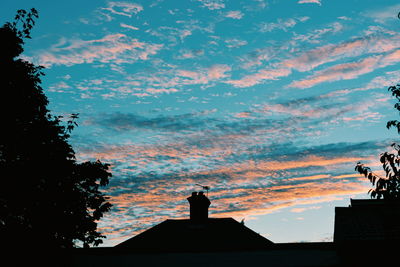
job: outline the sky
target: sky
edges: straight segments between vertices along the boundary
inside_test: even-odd
[[[397,84],[400,73],[400,21],[397,17],[400,7],[399,1],[353,0],[199,0],[93,1],[1,0],[0,5],[1,24],[12,20],[18,9],[37,8],[40,16],[31,32],[32,39],[27,40],[22,58],[46,67],[42,86],[50,101],[49,108],[54,116],[79,113],[78,125],[70,139],[79,161],[98,160],[110,164],[113,176],[104,190],[114,207],[99,223],[99,230],[107,236],[102,246],[113,246],[167,219],[189,218],[189,207],[186,198],[193,192],[203,189],[197,184],[210,186],[210,217],[232,217],[274,242],[307,242],[332,241],[334,226],[334,207],[348,206],[351,198],[368,198],[369,182],[354,171],[357,162],[365,163],[380,175],[379,154],[390,150],[390,144],[399,140],[396,130],[386,130],[386,122],[399,116],[393,107],[395,101],[387,90],[388,86]]]

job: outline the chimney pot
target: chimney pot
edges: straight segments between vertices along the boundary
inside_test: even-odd
[[[211,203],[209,199],[204,194],[201,190],[200,192],[192,192],[191,196],[187,198],[189,202],[190,206],[190,220],[195,221],[203,221],[208,219],[208,209]]]

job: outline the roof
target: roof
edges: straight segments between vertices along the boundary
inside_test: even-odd
[[[400,215],[400,201],[391,201],[372,199],[351,199],[351,206],[347,207],[336,207],[335,211],[334,242],[341,242],[372,241],[379,241],[379,240],[388,242],[392,240],[400,240],[400,227],[399,223]]]
[[[189,219],[173,220],[169,219],[145,231],[140,234],[117,245],[116,248],[126,249],[140,251],[165,251],[176,252],[223,251],[246,250],[252,250],[263,249],[272,247],[274,243],[243,225],[232,218],[210,218],[202,222],[195,222]]]

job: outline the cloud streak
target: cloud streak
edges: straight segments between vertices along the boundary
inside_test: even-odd
[[[86,40],[78,39],[67,39],[63,38],[49,49],[45,51],[41,51],[32,58],[40,64],[49,67],[56,65],[63,65],[70,66],[78,64],[103,63],[112,63],[117,64],[128,63],[132,63],[139,60],[148,60],[150,56],[155,55],[164,46],[161,44],[153,44],[142,42],[136,39],[131,38],[124,34],[119,33],[107,35],[99,39]]]
[[[377,32],[373,31],[364,37],[357,38],[338,44],[331,44],[325,45],[312,49],[294,57],[280,61],[260,70],[253,74],[249,74],[239,79],[233,79],[226,82],[240,88],[253,86],[267,81],[276,80],[283,77],[289,76],[294,70],[302,72],[308,72],[328,63],[348,58],[352,58],[360,56],[367,56],[362,59],[353,63],[340,63],[335,66],[321,70],[303,80],[297,81],[293,81],[289,86],[301,88],[307,88],[325,82],[330,82],[340,80],[354,79],[360,75],[374,71],[375,69],[384,67],[398,63],[400,43],[398,36],[394,36],[390,33]],[[339,31],[342,26],[333,26],[334,32]],[[259,56],[254,60],[258,61],[257,65],[261,64]],[[298,35],[295,39],[300,39]],[[308,39],[311,37],[301,37]],[[322,34],[323,31],[317,34]]]
[[[112,2],[108,2],[107,7],[101,9],[116,15],[124,16],[128,17],[132,17],[133,14],[136,14],[142,11],[143,11],[143,6],[139,4],[128,2],[116,2],[110,1]]]

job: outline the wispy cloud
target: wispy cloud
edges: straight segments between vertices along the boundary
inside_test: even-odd
[[[311,207],[295,208],[291,209],[291,212],[297,213],[301,213],[307,210],[316,210],[321,208],[321,206],[309,206]]]
[[[378,63],[380,61],[380,57],[371,57],[369,58],[365,58],[358,62],[350,63],[339,64],[321,71],[319,71],[315,74],[303,80],[299,81],[295,81],[290,84],[289,87],[306,88],[311,87],[324,82],[330,82],[340,80],[344,80],[353,79],[363,74],[368,73],[375,69],[375,67]]]
[[[268,23],[264,22],[259,25],[259,31],[262,32],[270,32],[274,30],[279,30],[288,31],[289,29],[294,27],[298,22],[304,22],[308,20],[310,18],[308,17],[301,17],[299,18],[279,19],[278,18],[277,22],[272,22]]]
[[[225,13],[225,17],[235,19],[241,19],[244,15],[241,11],[237,10],[235,11],[229,11]]]
[[[147,60],[151,55],[155,55],[164,46],[161,44],[154,44],[142,42],[123,34],[118,33],[104,36],[103,38],[90,40],[74,39],[69,39],[63,38],[49,49],[44,51],[40,51],[32,58],[37,62],[42,65],[49,67],[53,65],[64,65],[71,66],[77,64],[90,63],[94,63],[98,62],[103,63],[111,63],[115,64],[130,63],[140,60]]]
[[[176,57],[179,59],[190,59],[198,57],[204,55],[204,50],[202,49],[193,49],[191,50],[185,49],[179,51],[179,55]]]
[[[392,141],[377,132],[392,110],[390,96],[382,87],[398,83],[399,71],[394,70],[400,61],[400,37],[388,6],[371,2],[348,10],[338,3],[329,2],[329,13],[326,17],[322,0],[297,0],[288,5],[282,1],[250,0],[239,4],[234,1],[216,0],[197,0],[184,2],[156,0],[149,3],[124,0],[111,0],[93,6],[90,19],[78,13],[63,24],[60,32],[49,32],[32,41],[25,53],[35,62],[51,68],[45,84],[54,101],[55,111],[73,109],[80,113],[82,122],[71,138],[78,160],[100,159],[111,164],[113,177],[107,191],[115,208],[99,223],[102,230],[113,243],[169,218],[187,218],[188,212],[187,197],[197,183],[211,186],[212,216],[221,217],[250,218],[284,209],[290,216],[307,219],[307,212],[319,212],[320,203],[361,193],[367,197],[368,181],[353,172],[356,162],[361,161],[377,169],[381,166],[375,161]],[[372,5],[385,7],[369,9]]]
[[[364,59],[351,63],[340,63],[336,65],[317,72],[300,81],[293,81],[290,86],[302,88],[307,88],[323,82],[349,79],[353,79],[363,74],[371,72],[376,69],[395,64],[398,62],[399,53],[396,49],[400,48],[400,38],[394,35],[390,32],[384,32],[380,29],[376,29],[364,37],[354,38],[352,40],[336,44],[331,44],[325,45],[303,52],[299,55],[286,59],[260,70],[253,74],[249,74],[239,79],[231,80],[227,82],[236,87],[247,87],[262,83],[266,80],[273,80],[290,75],[293,70],[303,72],[307,72],[327,63],[333,62],[347,58],[352,58],[364,55]],[[271,59],[267,52],[256,54],[245,65],[249,67],[257,65],[261,65],[261,61]],[[332,29],[337,28],[334,25]]]
[[[354,174],[342,173],[344,164],[354,164],[359,158],[333,157],[329,158],[309,155],[292,161],[246,161],[234,164],[228,167],[222,167],[204,171],[165,174],[162,176],[154,174],[137,175],[136,180],[141,182],[131,183],[129,177],[122,183],[112,184],[109,190],[115,210],[114,217],[119,218],[118,221],[102,221],[103,231],[120,241],[130,235],[129,231],[139,231],[168,218],[183,218],[188,216],[188,205],[185,200],[191,186],[196,183],[205,183],[211,187],[210,196],[212,203],[210,211],[213,216],[220,217],[251,218],[258,215],[267,214],[283,208],[293,207],[292,212],[302,212],[307,209],[319,209],[315,204],[354,194],[365,193],[369,187],[360,182]],[[299,168],[313,170],[318,173],[324,173],[324,167],[333,166],[339,173],[336,178],[325,174],[311,175],[302,179],[292,179],[289,173],[279,173],[284,170],[292,171]],[[304,209],[294,207],[301,204],[314,206],[302,208]],[[134,216],[136,223],[132,225],[127,224]],[[141,209],[141,213],[134,213],[132,208]],[[154,156],[161,155],[160,152],[155,152]],[[344,151],[347,147],[342,147],[339,151]],[[173,188],[166,185],[173,183]],[[126,231],[116,231],[120,228]],[[315,151],[324,151],[317,148]],[[106,227],[113,224],[112,228]],[[334,172],[330,168],[329,173]],[[130,149],[130,153],[135,152]]]
[[[304,134],[307,120],[312,120],[311,125],[315,125],[316,103],[323,101],[332,102],[327,96],[317,96],[275,105],[266,105],[255,110],[232,115],[232,119],[215,117],[213,112],[188,113],[179,115],[149,116],[119,113],[103,114],[89,122],[86,127],[100,125],[102,129],[112,131],[113,135],[146,131],[146,142],[142,143],[138,140],[133,144],[90,144],[79,146],[78,157],[83,158],[98,158],[111,163],[115,176],[120,177],[111,183],[108,191],[115,209],[113,215],[101,222],[102,230],[116,242],[168,218],[185,218],[188,213],[188,205],[185,199],[195,183],[211,185],[210,196],[213,202],[211,210],[212,216],[220,217],[250,218],[282,209],[292,207],[292,212],[303,212],[296,205],[303,204],[318,207],[317,203],[361,193],[366,193],[369,187],[352,172],[357,161],[367,162],[385,147],[380,142],[348,143],[336,143],[314,146],[310,145],[300,146],[287,141]],[[324,117],[323,121],[328,120],[328,114],[335,118],[340,111],[328,105],[319,115]],[[282,120],[261,117],[262,112],[276,112],[288,115]],[[225,75],[219,68],[209,69],[209,75],[218,78]],[[283,136],[282,141],[268,139],[268,136]],[[198,80],[196,72],[183,74]],[[283,123],[289,123],[291,128],[282,127]],[[315,137],[315,128],[310,129]]]
[[[120,23],[120,26],[124,28],[127,28],[133,30],[139,30],[139,28],[135,27],[134,26],[123,23]]]
[[[202,6],[207,8],[211,10],[214,10],[221,9],[225,8],[225,4],[223,0],[197,0],[202,3]]]
[[[236,87],[248,87],[256,85],[266,80],[276,80],[282,77],[285,77],[291,74],[291,70],[288,68],[268,68],[270,69],[265,69],[261,70],[254,74],[247,75],[240,79],[236,80],[230,80],[226,81],[226,83],[230,84]]]
[[[289,86],[293,87],[302,88],[306,88],[311,87],[324,82],[330,82],[340,80],[344,80],[353,79],[361,75],[372,72],[376,69],[384,67],[395,64],[400,62],[400,50],[394,50],[396,51],[387,54],[383,56],[383,55],[374,56],[365,58],[357,62],[340,64],[330,67],[324,70],[319,71],[303,80],[297,81],[292,82]]]
[[[373,19],[377,22],[380,23],[384,23],[389,20],[395,20],[397,19],[398,11],[400,8],[400,4],[395,4],[397,5],[393,5],[378,9],[369,11],[364,13],[364,15]]]
[[[136,14],[142,11],[143,11],[143,6],[139,4],[128,2],[116,2],[110,1],[112,2],[108,2],[107,7],[101,9],[116,15],[119,15],[128,17],[132,17],[133,14]]]
[[[338,33],[343,30],[343,24],[339,22],[335,22],[323,28],[317,29],[314,30],[308,33],[302,34],[298,34],[294,33],[293,41],[299,41],[311,43],[320,43],[322,38],[323,38],[332,34]]]
[[[226,46],[229,48],[236,48],[247,45],[248,42],[244,40],[238,40],[240,39],[232,38],[234,39],[229,39],[225,40]]]
[[[321,5],[321,0],[299,0],[298,3],[301,4],[305,4],[310,3],[317,4]]]

